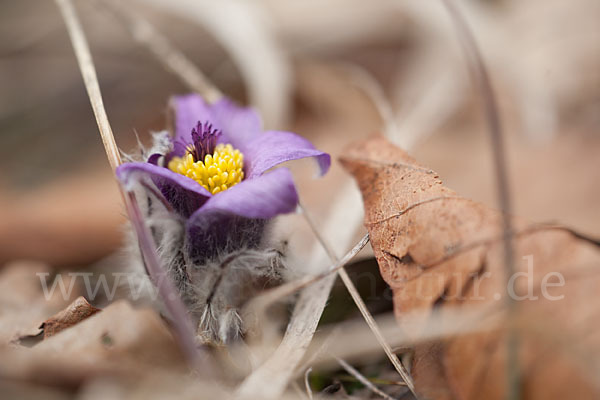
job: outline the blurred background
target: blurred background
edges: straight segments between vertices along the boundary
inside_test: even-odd
[[[227,95],[260,110],[266,128],[296,131],[336,158],[349,143],[376,133],[383,134],[440,175],[446,185],[463,196],[497,207],[490,140],[481,108],[481,94],[474,83],[457,34],[441,1],[382,0],[134,0],[74,1],[90,45],[107,111],[119,148],[127,154],[136,151],[139,141],[148,145],[151,131],[165,130],[168,98],[191,90],[164,58],[154,56],[151,45],[139,43],[149,32],[136,28],[132,16],[148,22]],[[54,2],[37,0],[0,0],[0,351],[17,337],[39,337],[38,324],[69,304],[83,288],[76,288],[71,298],[43,299],[37,274],[118,269],[126,219],[65,26]],[[597,0],[463,0],[455,2],[471,27],[485,59],[498,98],[506,143],[514,213],[536,222],[558,222],[590,236],[600,237],[600,6]],[[182,367],[172,339],[159,323],[116,323],[134,320],[132,310],[113,308],[101,328],[132,325],[140,332],[112,365],[104,362],[112,342],[81,335],[74,341],[63,335],[62,358],[78,359],[83,348],[98,370],[82,371],[75,363],[51,361],[43,352],[30,357],[18,347],[0,363],[0,393],[14,389],[14,398],[39,398],[35,384],[25,387],[28,381],[74,390],[90,376],[101,376],[131,355],[134,387],[138,384],[138,372],[150,364]],[[361,197],[351,177],[334,161],[331,172],[316,181],[308,161],[292,165],[302,201],[340,255],[349,249],[363,233]],[[376,262],[367,248],[349,271],[373,314],[392,310],[390,290],[379,275]],[[299,216],[283,216],[280,228],[291,237],[295,253],[305,258],[296,262],[318,269],[330,263],[325,254],[307,257],[315,238]],[[342,284],[336,285],[321,323],[330,324],[358,316]],[[93,382],[81,399],[114,398],[111,386],[95,387]],[[395,376],[377,350],[379,376]],[[312,387],[324,388],[330,383],[325,375],[313,374]],[[17,365],[15,381],[1,379]],[[182,389],[180,375],[169,387]]]
[[[261,0],[247,1],[138,0],[121,3],[149,22],[199,67],[222,91],[239,102],[255,106],[263,116],[266,127],[297,131],[336,157],[349,142],[381,131],[443,177],[446,185],[464,196],[495,206],[496,197],[488,136],[480,108],[480,96],[473,84],[456,32],[440,2],[335,0],[323,1]],[[54,267],[75,267],[89,264],[117,250],[121,244],[124,214],[64,24],[54,2],[34,0],[0,1],[0,266],[19,260],[37,260]],[[560,222],[590,235],[600,236],[600,3],[595,0],[465,0],[458,3],[476,35],[498,95],[509,154],[509,169],[516,214],[541,222]],[[75,1],[91,48],[108,114],[119,146],[125,153],[135,150],[137,137],[148,144],[150,131],[165,129],[166,103],[171,95],[189,92],[189,88],[144,46],[136,42],[110,1]],[[301,195],[318,216],[326,216],[333,207],[343,207],[343,200],[329,201],[350,178],[336,165],[329,176],[317,182],[301,169],[297,174]]]

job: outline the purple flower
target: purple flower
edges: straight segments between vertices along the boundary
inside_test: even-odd
[[[198,95],[188,95],[174,98],[173,103],[175,114],[175,133],[165,154],[151,154],[146,162],[131,162],[121,165],[117,170],[117,178],[126,185],[151,181],[158,189],[153,195],[162,195],[163,199],[185,222],[186,246],[192,258],[198,260],[207,259],[239,247],[257,247],[266,222],[277,215],[294,211],[298,202],[298,196],[289,170],[280,168],[267,172],[271,168],[283,162],[313,156],[318,163],[321,175],[328,171],[331,156],[314,148],[308,140],[289,132],[277,131],[262,131],[260,118],[255,111],[249,108],[240,108],[225,98],[213,105],[206,104]]]

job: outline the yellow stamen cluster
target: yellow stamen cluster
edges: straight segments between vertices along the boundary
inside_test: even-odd
[[[173,157],[168,164],[168,168],[173,171],[193,179],[213,194],[226,190],[240,182],[244,178],[243,165],[243,155],[239,150],[235,149],[229,144],[218,144],[215,149],[213,155],[207,154],[203,160],[195,161],[193,155],[188,153],[183,157]]]

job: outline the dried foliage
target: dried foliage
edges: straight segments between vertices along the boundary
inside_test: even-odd
[[[44,340],[76,324],[93,315],[101,310],[89,304],[89,302],[82,296],[80,296],[66,308],[48,319],[41,324],[39,328],[43,330]]]
[[[597,303],[589,301],[600,288],[600,277],[596,269],[600,260],[598,244],[562,227],[530,224],[518,218],[513,219],[514,231],[507,234],[515,248],[515,275],[507,278],[503,265],[501,216],[499,212],[460,196],[444,186],[435,172],[419,164],[404,152],[379,136],[351,144],[341,161],[358,182],[365,204],[365,221],[382,274],[394,292],[395,311],[401,325],[405,316],[439,308],[479,305],[489,307],[489,315],[504,313],[503,322],[491,333],[460,336],[417,347],[413,372],[417,386],[426,396],[438,399],[503,398],[505,383],[506,328],[513,322],[518,328],[520,362],[524,377],[523,388],[526,398],[592,398],[600,393],[597,380],[600,336],[590,332],[592,322],[600,311]],[[516,301],[516,311],[508,315],[505,305],[508,295]],[[406,329],[419,336],[419,324],[414,323]]]
[[[164,99],[193,89],[211,98],[205,88],[214,81],[212,89],[257,106],[269,127],[295,130],[343,161],[361,187],[365,206],[365,220],[383,276],[393,291],[395,315],[374,315],[380,333],[403,361],[423,399],[495,399],[505,396],[507,331],[517,331],[523,398],[599,398],[600,341],[593,322],[600,315],[595,295],[599,288],[597,243],[561,226],[533,224],[516,217],[508,235],[515,247],[516,296],[538,297],[516,301],[514,309],[507,308],[507,277],[504,271],[502,214],[446,188],[435,174],[380,137],[363,138],[375,129],[443,174],[449,186],[487,204],[493,197],[488,147],[473,115],[473,90],[452,24],[440,2],[334,0],[325,6],[322,2],[154,0],[75,2],[96,63],[86,60],[84,70],[96,69],[118,145],[125,151],[165,124]],[[1,4],[1,96],[0,253],[0,397],[69,399],[270,398],[406,398],[408,390],[363,319],[346,319],[355,306],[348,301],[341,312],[333,275],[324,272],[363,235],[361,199],[350,177],[336,164],[327,178],[315,182],[304,165],[292,166],[304,207],[316,216],[314,228],[334,250],[326,255],[299,214],[278,220],[277,235],[289,236],[294,280],[249,303],[249,318],[259,315],[256,335],[228,348],[200,349],[206,370],[192,373],[188,359],[197,347],[189,334],[178,338],[172,327],[192,331],[156,311],[103,297],[98,275],[111,281],[128,263],[116,250],[122,242],[123,208],[111,174],[106,166],[63,24],[53,2],[24,1]],[[556,218],[598,235],[598,105],[597,0],[491,1],[483,2],[457,1],[479,43],[498,95],[506,136],[514,204],[519,213],[529,217]],[[339,373],[364,383],[362,390],[337,380]],[[333,384],[315,385],[313,380],[333,376]],[[35,188],[63,172],[70,176]],[[337,323],[323,324],[328,314],[340,318]],[[286,309],[283,301],[294,300],[294,310]],[[118,158],[119,150],[113,142],[111,157]],[[69,292],[53,285],[60,279]],[[99,295],[90,297],[90,282]],[[99,88],[91,96],[98,105]]]

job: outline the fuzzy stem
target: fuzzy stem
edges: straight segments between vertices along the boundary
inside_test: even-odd
[[[178,342],[190,364],[196,371],[200,371],[204,370],[203,360],[197,347],[192,333],[193,327],[188,315],[185,307],[173,283],[161,266],[152,235],[148,227],[145,223],[134,193],[129,190],[126,197],[126,206],[128,214],[137,236],[142,257],[148,273],[152,281],[157,288],[160,296],[163,301],[173,323],[173,329]]]
[[[177,342],[190,363],[190,365],[198,370],[202,368],[200,352],[196,346],[192,334],[192,326],[181,300],[173,284],[162,269],[150,231],[145,223],[133,192],[124,192],[123,187],[118,185],[129,217],[136,233],[144,262],[152,280],[157,287],[160,295],[168,311],[173,319],[173,327]],[[86,38],[72,3],[70,0],[55,0],[65,22],[83,78],[109,161],[113,171],[121,164],[121,159],[103,103],[95,69]]]

